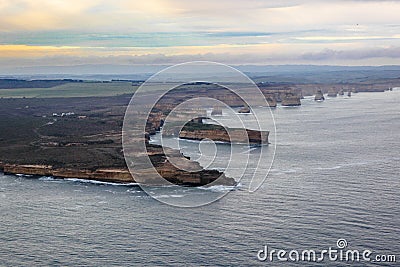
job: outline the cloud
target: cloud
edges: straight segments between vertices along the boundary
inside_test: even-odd
[[[289,54],[285,52],[267,53],[262,54],[241,52],[239,53],[225,52],[181,54],[169,55],[159,53],[136,55],[93,55],[89,56],[49,54],[44,57],[0,58],[1,66],[0,71],[5,72],[13,72],[10,70],[24,67],[49,66],[64,66],[87,65],[93,65],[93,72],[97,73],[96,66],[101,65],[123,65],[127,66],[144,65],[169,65],[191,61],[212,61],[235,65],[244,65],[248,64],[263,65],[286,64],[318,64],[329,65],[333,64],[346,65],[376,65],[395,64],[399,61],[400,55],[400,47],[389,47],[385,48],[338,50],[326,49],[313,52],[294,54],[296,53]]]
[[[259,0],[204,0],[200,2],[183,0],[149,0],[143,1],[121,0],[108,1],[104,0],[18,0],[12,1],[0,0],[0,63],[16,65],[33,64],[71,64],[88,61],[96,63],[109,60],[129,64],[140,62],[155,64],[181,62],[187,60],[212,60],[226,62],[270,63],[305,62],[311,61],[324,62],[338,61],[344,62],[385,58],[380,62],[388,62],[399,58],[394,53],[400,45],[398,12],[400,8],[400,1],[346,0],[312,0],[308,1],[294,0],[271,1]]]
[[[300,58],[304,60],[320,61],[339,60],[346,60],[348,61],[359,60],[377,58],[387,58],[396,59],[396,60],[400,59],[400,47],[390,47],[386,48],[379,48],[355,50],[339,50],[325,49],[325,50],[313,53],[307,53],[303,54]]]
[[[263,32],[282,31],[297,29],[310,29],[342,24],[352,24],[389,23],[398,21],[399,1],[350,1],[338,0],[330,1],[314,0],[310,1],[288,0],[277,1],[253,0],[244,1],[240,0],[204,0],[200,2],[181,0],[150,0],[142,1],[120,0],[111,1],[99,0],[88,0],[84,1],[76,0],[19,0],[11,1],[1,0],[0,5],[0,30],[10,32],[17,30],[64,30],[97,32],[112,31],[122,32],[131,31],[143,32],[178,31],[259,31]]]

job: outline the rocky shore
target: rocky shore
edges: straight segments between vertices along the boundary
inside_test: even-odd
[[[195,140],[199,141],[207,139],[219,142],[232,143],[241,143],[243,144],[248,143],[254,145],[268,144],[269,131],[262,131],[246,129],[232,128],[225,128],[219,125],[209,124],[204,124],[200,122],[190,122],[185,125],[182,129],[172,127],[167,130],[165,129],[162,130],[162,134],[166,136],[177,136],[182,139]]]
[[[284,95],[282,99],[282,106],[300,106],[301,104],[301,100],[300,96],[293,94],[295,93],[289,92]]]
[[[6,174],[11,174],[15,175],[19,174],[36,176],[38,177],[45,176],[49,176],[57,178],[74,178],[86,180],[93,180],[105,182],[122,183],[142,183],[156,185],[160,184],[165,185],[157,180],[147,179],[144,181],[142,178],[135,175],[132,176],[128,168],[99,168],[94,170],[75,168],[59,168],[48,165],[9,164],[0,162],[0,170]],[[166,157],[161,146],[151,145],[149,148],[149,156],[154,164],[154,167],[163,178],[169,182],[177,185],[190,186],[204,186],[209,184],[216,185],[227,185],[231,186],[236,185],[235,180],[227,177],[221,172],[214,170],[202,170],[201,166],[196,162],[182,156],[178,151],[174,151],[177,155],[175,159],[179,157],[179,161],[185,161],[185,165],[191,165],[192,169],[196,169],[201,170],[196,172],[190,172],[179,169],[169,162]]]
[[[147,183],[156,184],[160,181],[150,179],[144,180],[142,175],[134,172],[132,176],[124,159],[121,137],[123,116],[130,99],[129,95],[103,98],[70,98],[67,102],[65,98],[46,100],[48,99],[0,99],[0,154],[0,171],[9,174],[21,174],[37,176],[50,176],[58,178],[74,178],[119,183]],[[235,180],[227,177],[221,172],[214,170],[205,170],[196,162],[182,156],[178,150],[174,151],[175,159],[183,164],[192,166],[197,172],[186,171],[177,168],[167,159],[161,146],[147,144],[148,155],[156,170],[164,179],[174,184],[188,186],[202,186],[210,184],[236,185]],[[150,117],[145,134],[147,138],[162,126],[162,111]],[[60,113],[73,114],[69,116],[53,116]]]
[[[98,169],[94,171],[81,169],[54,168],[52,166],[44,165],[26,165],[8,164],[4,164],[2,171],[6,174],[20,174],[36,176],[50,176],[58,178],[73,178],[93,180],[101,181],[106,182],[129,183],[134,182],[134,180],[127,169]]]
[[[221,130],[205,130],[199,129],[191,131],[184,130],[180,132],[179,137],[183,139],[196,140],[200,141],[206,139],[208,139],[219,142],[232,143],[248,143],[253,145],[268,144],[268,138],[269,132],[262,132],[253,130],[245,129],[246,130],[240,129],[230,129],[229,132]]]

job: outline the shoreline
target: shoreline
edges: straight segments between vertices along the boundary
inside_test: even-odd
[[[113,183],[123,185],[134,183],[138,185],[141,184],[150,186],[165,185],[165,183],[160,183],[156,181],[150,180],[146,183],[139,183],[140,179],[135,179],[127,168],[99,168],[95,170],[64,168],[54,168],[48,165],[9,164],[0,162],[0,171],[5,175],[22,175],[36,177],[52,177],[56,179],[76,179],[88,181],[94,181],[108,183]],[[165,180],[174,185],[193,187],[213,185],[237,186],[237,182],[232,178],[226,177],[223,172],[215,170],[201,170],[203,171],[193,173],[180,170],[175,170],[168,165],[156,170],[162,174]]]
[[[8,164],[4,164],[0,163],[0,171],[7,175],[7,174],[16,175],[20,174],[23,175],[29,175],[39,177],[43,177],[47,176],[64,179],[73,178],[85,180],[92,180],[101,182],[124,183],[133,183],[135,182],[134,178],[130,174],[128,169],[98,169],[94,171],[83,169],[57,168],[53,168],[52,166],[42,165],[28,165]]]

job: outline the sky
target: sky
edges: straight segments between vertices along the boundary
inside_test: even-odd
[[[195,60],[215,61],[235,65],[251,64],[260,65],[301,64],[332,65],[400,65],[400,1],[370,0],[312,0],[308,1],[292,0],[271,1],[261,0],[204,0],[200,1],[180,0],[40,0],[0,0],[0,70],[33,66],[63,66],[89,64],[172,64]]]

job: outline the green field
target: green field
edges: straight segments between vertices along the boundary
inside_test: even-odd
[[[0,89],[0,98],[58,98],[81,97],[94,97],[115,96],[127,94],[133,94],[138,89],[138,85],[134,85],[130,82],[120,81],[106,82],[87,81],[83,82],[72,82],[48,88],[28,88]],[[147,83],[144,89],[147,92],[153,92],[157,91],[164,92],[169,89],[175,88],[177,85],[176,81],[171,83]],[[215,85],[205,85],[186,85],[183,87],[177,87],[194,91],[202,89],[209,89],[216,88]]]
[[[67,97],[77,97],[100,96],[113,96],[125,94],[133,94],[136,90],[138,86],[134,86],[129,82],[111,82],[107,83],[95,82],[84,82],[80,83],[69,83],[49,88],[31,88],[9,89],[0,89],[0,97],[5,98],[44,98]]]

